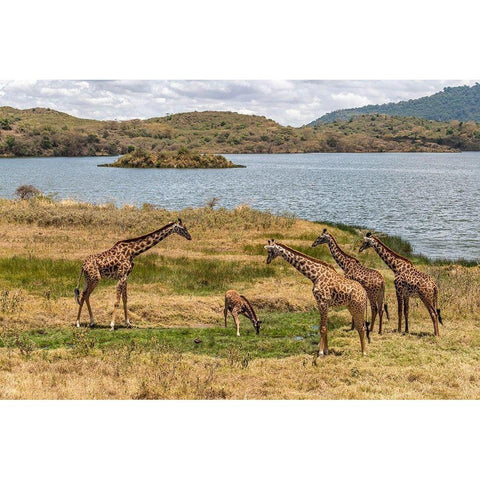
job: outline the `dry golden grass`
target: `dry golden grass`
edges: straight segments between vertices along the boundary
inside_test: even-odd
[[[193,238],[190,243],[175,235],[162,242],[137,263],[129,285],[130,308],[137,316],[135,330],[114,332],[73,329],[77,308],[71,293],[53,295],[54,283],[65,282],[69,293],[75,286],[83,257],[110,247],[115,241],[152,230],[177,217],[179,213],[153,209],[102,207],[36,199],[28,202],[0,200],[0,261],[7,261],[0,283],[0,381],[0,398],[291,398],[367,399],[480,398],[480,376],[477,369],[480,358],[480,299],[478,295],[479,267],[422,265],[418,267],[436,277],[440,288],[440,305],[444,322],[439,339],[432,336],[433,327],[424,306],[411,300],[410,335],[396,334],[396,301],[392,284],[393,276],[372,252],[360,255],[355,250],[359,235],[331,227],[342,245],[368,265],[380,268],[387,281],[387,297],[392,319],[386,323],[384,336],[373,332],[367,358],[361,358],[357,333],[345,331],[350,321],[346,309],[330,312],[329,345],[333,354],[318,360],[314,354],[317,334],[302,341],[303,348],[292,347],[291,333],[285,333],[290,322],[302,321],[308,330],[317,317],[310,283],[280,258],[267,267],[262,249],[266,239],[274,237],[294,247],[307,250],[324,225],[256,212],[244,207],[234,210],[188,209],[180,213]],[[268,327],[256,339],[247,320],[241,320],[242,337],[236,339],[232,328],[223,331],[223,285],[220,281],[207,286],[205,291],[189,291],[188,272],[196,260],[198,268],[217,264],[229,267],[218,272],[229,286],[246,294]],[[27,285],[18,287],[16,273],[8,272],[8,263],[13,256],[27,259],[25,268],[43,259],[58,261],[53,267],[66,265],[66,270],[52,271],[52,286],[32,277]],[[108,326],[114,299],[114,285],[98,288],[92,296],[92,304],[98,324]],[[155,278],[164,264],[179,278],[176,284]],[[191,329],[204,341],[196,351],[180,327]],[[161,327],[169,329],[178,341],[174,346],[160,342]],[[333,263],[326,248],[315,248],[314,255]],[[41,348],[41,336],[52,338],[52,347]],[[218,338],[226,347],[212,344]],[[251,270],[242,273],[241,266],[248,266]]]

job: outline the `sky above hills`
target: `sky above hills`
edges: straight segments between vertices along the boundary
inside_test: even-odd
[[[446,86],[473,85],[475,80],[275,80],[79,80],[49,80],[27,81],[0,80],[0,106],[9,106],[22,109],[36,107],[47,107],[79,117],[103,120],[112,119],[122,120],[134,118],[148,118],[189,111],[220,110],[235,111],[240,113],[263,115],[284,125],[299,126],[310,122],[324,114],[335,110],[412,99],[436,93]]]

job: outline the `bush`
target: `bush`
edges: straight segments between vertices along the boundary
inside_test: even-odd
[[[15,195],[22,200],[23,200],[36,197],[42,194],[42,192],[38,189],[32,185],[22,185],[17,188],[15,192]]]

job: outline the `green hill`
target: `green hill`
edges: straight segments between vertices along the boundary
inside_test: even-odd
[[[432,120],[443,121],[459,120],[460,121],[471,121],[480,122],[480,84],[477,83],[473,86],[445,87],[442,91],[432,95],[406,101],[376,105],[369,105],[357,108],[345,109],[335,111],[327,114],[310,123],[309,126],[336,121],[347,120],[353,116],[376,113],[393,116],[418,117]]]
[[[7,157],[38,156],[88,156],[123,155],[139,149],[155,153],[172,153],[184,149],[202,154],[259,153],[351,152],[410,152],[414,151],[433,152],[468,150],[480,150],[480,125],[474,122],[438,122],[421,118],[393,117],[379,114],[357,116],[350,120],[297,128],[283,126],[266,117],[214,111],[183,113],[145,120],[105,121],[82,119],[49,109],[39,108],[20,110],[9,107],[0,107],[0,156]]]

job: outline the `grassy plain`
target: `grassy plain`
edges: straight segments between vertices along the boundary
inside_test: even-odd
[[[268,238],[274,238],[311,255],[333,263],[326,246],[311,249],[311,244],[325,224],[304,221],[291,216],[278,216],[241,207],[231,211],[209,207],[172,212],[146,205],[142,208],[89,205],[40,198],[23,201],[0,200],[0,398],[127,398],[150,399],[162,398],[335,399],[367,399],[480,398],[480,327],[479,267],[441,262],[433,264],[420,256],[411,258],[438,281],[444,326],[438,339],[432,335],[433,327],[423,306],[411,301],[410,335],[396,334],[396,303],[392,282],[393,276],[372,251],[357,254],[362,229],[339,225],[330,227],[342,246],[370,266],[380,269],[387,281],[387,299],[392,317],[382,336],[373,332],[367,358],[362,358],[357,333],[346,331],[350,322],[346,309],[331,310],[329,317],[329,344],[333,354],[317,359],[318,317],[309,282],[280,258],[266,266],[263,246]],[[173,235],[137,259],[129,283],[129,307],[135,315],[133,330],[121,327],[113,333],[108,330],[115,293],[113,282],[102,282],[92,295],[92,305],[98,325],[97,329],[74,328],[77,308],[72,295],[84,256],[109,248],[115,241],[151,231],[181,215],[193,238],[191,242]],[[263,323],[258,337],[247,319],[241,318],[241,337],[237,339],[231,317],[227,329],[223,328],[223,294],[232,287],[249,297]],[[410,256],[409,245],[397,238],[385,238],[386,242]]]

